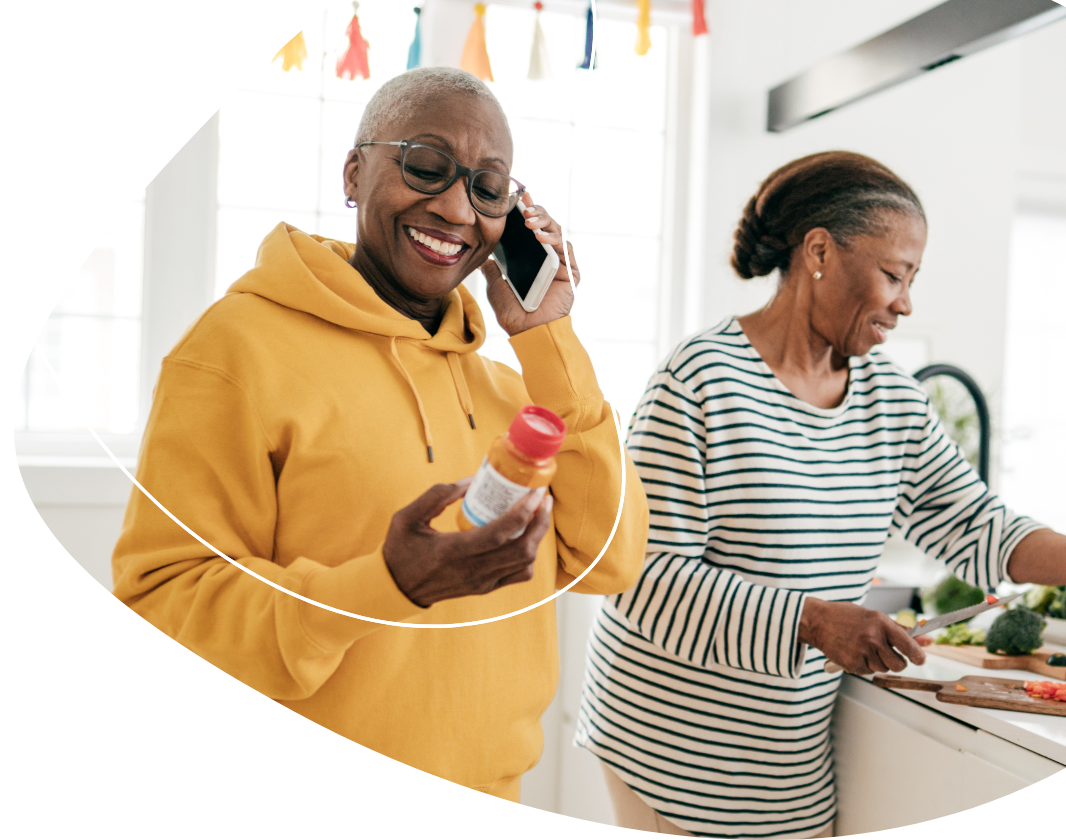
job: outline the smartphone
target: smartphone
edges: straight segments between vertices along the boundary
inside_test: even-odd
[[[539,240],[532,230],[526,227],[524,212],[528,206],[520,200],[517,205],[507,216],[505,229],[493,255],[501,269],[503,276],[525,311],[532,312],[539,306],[559,267],[560,261],[555,249]]]

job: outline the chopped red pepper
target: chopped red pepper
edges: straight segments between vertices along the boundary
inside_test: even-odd
[[[1026,681],[1024,685],[1025,690],[1030,697],[1042,699],[1066,702],[1066,684],[1049,681]]]
[[[995,596],[991,594],[986,595],[986,601],[989,605],[997,603],[999,599]]]

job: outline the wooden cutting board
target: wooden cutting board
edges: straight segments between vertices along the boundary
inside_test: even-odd
[[[966,676],[957,681],[945,682],[879,674],[873,677],[873,684],[886,688],[928,691],[936,691],[936,700],[952,704],[1044,714],[1066,716],[1066,702],[1029,697],[1025,691],[1023,681],[1010,679],[978,676]],[[966,690],[960,691],[958,685],[963,686]]]
[[[979,668],[994,670],[1024,670],[1066,682],[1066,666],[1058,667],[1046,665],[1046,660],[1057,650],[1044,646],[1028,656],[1008,656],[989,653],[985,647],[980,645],[963,645],[957,646],[933,644],[923,648],[925,652],[964,663]]]

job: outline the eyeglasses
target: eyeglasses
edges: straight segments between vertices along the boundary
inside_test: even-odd
[[[525,188],[520,182],[498,171],[485,169],[475,170],[462,166],[448,153],[431,146],[403,141],[366,141],[358,144],[356,148],[372,145],[400,146],[401,151],[400,164],[403,179],[408,186],[421,193],[432,195],[443,193],[453,185],[458,178],[466,175],[468,197],[474,209],[483,215],[495,218],[507,215],[516,205]]]

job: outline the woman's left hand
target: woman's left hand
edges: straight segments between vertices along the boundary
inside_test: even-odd
[[[524,202],[528,207],[526,214],[526,226],[537,234],[538,240],[554,248],[560,260],[559,268],[540,305],[534,312],[526,312],[505,280],[497,263],[490,258],[480,267],[487,280],[487,296],[501,327],[511,336],[568,315],[574,301],[574,294],[567,271],[561,227],[541,206],[532,204],[530,194],[524,193]],[[580,275],[576,262],[572,245],[566,242],[574,287],[580,283]]]

